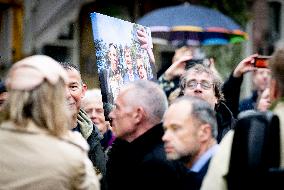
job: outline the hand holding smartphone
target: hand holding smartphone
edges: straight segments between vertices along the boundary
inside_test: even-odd
[[[260,55],[256,57],[254,63],[254,67],[261,68],[267,68],[268,66],[268,60],[272,57],[270,56],[266,56]]]

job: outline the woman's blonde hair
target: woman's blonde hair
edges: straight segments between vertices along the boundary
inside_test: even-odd
[[[49,133],[56,136],[60,136],[66,133],[69,127],[70,115],[67,106],[65,92],[65,84],[61,77],[55,85],[54,85],[49,82],[45,79],[40,85],[32,90],[9,90],[9,97],[3,111],[5,119],[14,122],[17,126],[21,127],[25,127],[30,119],[37,125],[41,128],[47,129]]]

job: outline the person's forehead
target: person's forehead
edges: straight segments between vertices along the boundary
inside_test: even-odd
[[[190,103],[185,101],[180,101],[182,102],[175,103],[171,105],[170,106],[166,112],[165,116],[165,120],[185,120],[189,118],[190,117],[191,105]]]
[[[67,73],[69,79],[69,83],[71,79],[72,82],[81,82],[81,76],[79,72],[75,69],[69,69],[68,68]]]
[[[130,96],[132,96],[131,91],[135,90],[133,84],[129,84],[124,86],[123,86],[120,91],[116,100],[116,103],[126,105],[130,105],[132,97]]]
[[[197,79],[203,79],[212,80],[213,76],[208,73],[204,71],[189,70],[187,73],[187,82],[188,80]]]
[[[94,109],[103,108],[103,103],[97,100],[88,100],[90,101],[86,101],[82,102],[82,106],[86,108],[86,109],[90,109],[90,108]]]
[[[257,68],[257,71],[256,69],[255,74],[265,74],[263,73],[270,74],[271,72],[271,70],[267,68]]]

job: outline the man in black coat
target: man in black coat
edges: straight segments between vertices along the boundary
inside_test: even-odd
[[[162,137],[164,132],[161,123],[160,125],[164,113],[168,106],[166,96],[160,87],[153,82],[144,80],[138,80],[128,84],[122,88],[115,102],[115,109],[110,113],[111,123],[116,140],[115,140],[109,153],[109,158],[107,164],[107,171],[106,180],[109,190],[116,189],[139,189],[176,189],[176,175],[175,170],[171,162],[167,161],[163,145]]]

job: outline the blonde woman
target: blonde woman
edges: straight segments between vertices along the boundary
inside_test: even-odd
[[[99,189],[99,182],[92,165],[87,155],[88,145],[80,134],[71,132],[68,128],[71,114],[68,112],[66,100],[66,88],[67,76],[66,72],[56,61],[49,57],[41,55],[36,55],[24,59],[14,64],[8,73],[6,80],[6,86],[9,93],[9,97],[3,111],[4,113],[4,121],[0,126],[0,169],[2,174],[0,179],[1,189],[55,189],[59,190],[68,189]]]

